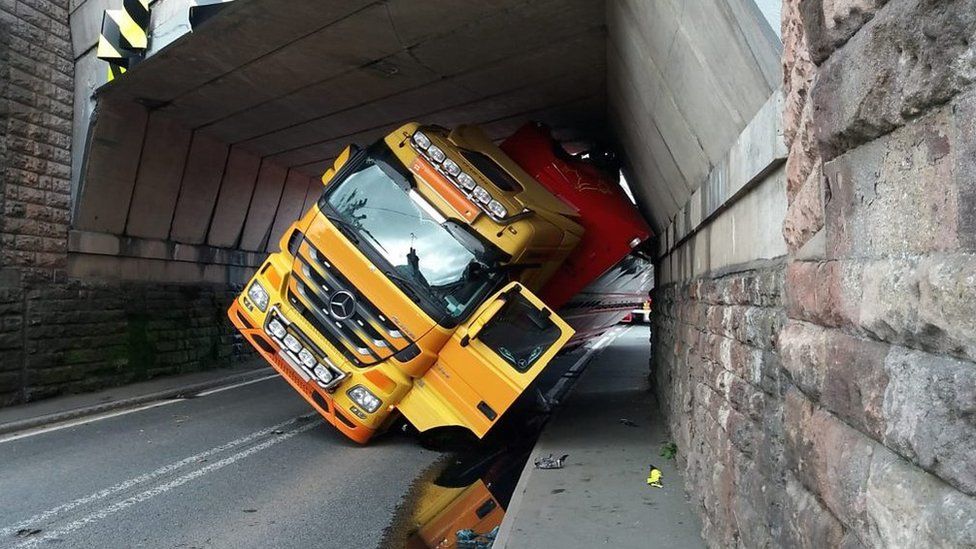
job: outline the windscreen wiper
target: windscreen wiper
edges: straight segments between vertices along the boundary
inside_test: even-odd
[[[384,273],[387,277],[394,281],[399,288],[412,300],[416,303],[420,303],[420,296],[413,287],[410,281],[391,270],[384,271]]]
[[[348,221],[338,216],[322,212],[325,217],[337,227],[342,234],[355,244],[359,244],[358,228]]]

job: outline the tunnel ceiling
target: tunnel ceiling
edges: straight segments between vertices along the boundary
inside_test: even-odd
[[[480,123],[494,139],[506,137],[527,120],[544,120],[567,137],[603,134],[606,115],[606,32],[604,3],[591,0],[497,0],[476,2],[393,0],[378,1],[236,0],[204,24],[159,51],[99,90],[75,200],[69,249],[69,271],[73,276],[191,281],[241,282],[267,251],[273,251],[290,223],[311,206],[321,187],[318,178],[347,143],[368,144],[410,120],[451,126]]]
[[[599,132],[604,119],[606,41],[603,3],[590,0],[456,2],[452,1],[347,1],[343,2],[250,0],[235,2],[207,24],[137,67],[102,93],[105,98],[140,101],[200,133],[237,146],[284,167],[297,169],[310,175],[320,175],[345,144],[370,142],[410,119],[442,124],[479,123],[494,137],[506,136],[527,119],[542,119],[556,126]]]

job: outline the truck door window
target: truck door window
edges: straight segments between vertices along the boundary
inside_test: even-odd
[[[508,298],[502,308],[482,329],[478,334],[477,339],[490,348],[519,372],[526,372],[539,358],[561,336],[561,331],[548,315],[538,309],[520,294],[515,294]]]

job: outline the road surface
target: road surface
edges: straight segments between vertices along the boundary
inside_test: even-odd
[[[309,413],[312,409],[279,378],[273,379],[129,413],[91,423],[0,443],[0,547],[172,548],[317,547],[374,547],[412,481],[440,455],[420,447],[413,438],[394,433],[364,448],[347,441],[330,426]]]
[[[311,411],[310,407],[269,369],[269,378],[204,392],[192,398],[157,402],[82,425],[46,427],[16,438],[0,437],[0,548],[247,548],[368,548],[378,546],[413,481],[444,455],[422,448],[415,437],[393,432],[374,440],[365,448],[348,441]],[[542,386],[561,388],[576,377],[573,373],[597,350],[579,349],[556,358],[539,379]],[[609,335],[597,348],[613,339]]]

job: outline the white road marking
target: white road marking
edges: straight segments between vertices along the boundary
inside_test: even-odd
[[[63,422],[48,426],[31,429],[0,438],[0,444],[64,429],[74,427],[145,410],[181,402],[186,399],[179,398],[154,402],[133,408],[130,408],[97,414]]]
[[[56,516],[76,508],[127,490],[140,484],[147,482],[191,464],[195,463],[214,455],[248,443],[258,438],[286,428],[296,422],[312,418],[318,414],[312,413],[296,417],[289,420],[249,434],[234,440],[161,467],[153,471],[129,479],[99,491],[47,510],[30,517],[16,524],[0,529],[0,537],[4,537],[15,533],[19,530],[28,528]]]
[[[245,386],[273,379],[280,378],[279,374],[275,373],[261,378],[246,381],[201,392],[194,395],[197,397],[202,397]]]
[[[137,504],[170,491],[198,478],[223,468],[249,456],[262,451],[322,424],[318,422],[311,422],[287,432],[283,433],[228,457],[186,474],[167,482],[120,501],[37,537],[32,538],[14,546],[17,549],[25,549],[35,547],[42,543],[52,540],[61,538],[87,525],[97,522]]]
[[[145,405],[97,414],[63,422],[48,426],[31,429],[0,438],[0,444],[64,429],[74,427],[159,407],[184,401],[186,398],[174,398],[153,402]],[[279,377],[277,373],[254,380],[250,380],[197,393],[193,396],[203,397]]]

